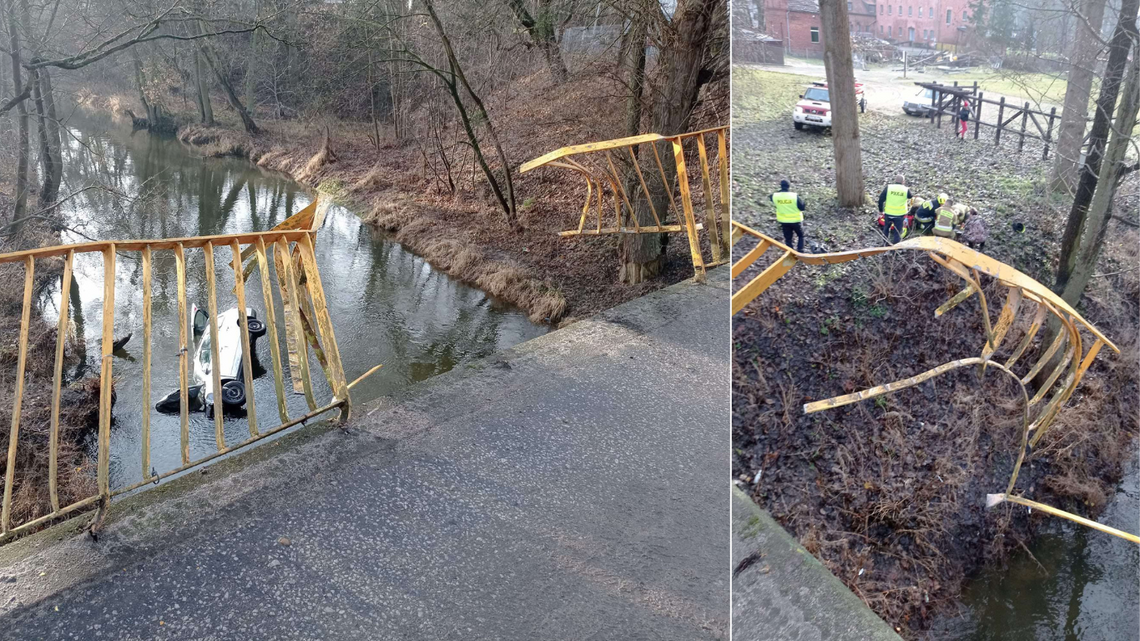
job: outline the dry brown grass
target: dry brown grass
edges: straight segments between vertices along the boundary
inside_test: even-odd
[[[56,326],[43,321],[33,309],[29,330],[25,382],[16,461],[11,519],[14,526],[51,512],[49,489],[50,417],[56,338]],[[99,382],[97,378],[85,378],[62,389],[58,463],[58,486],[60,505],[64,506],[97,493],[93,462],[85,455],[84,440],[97,425]],[[0,441],[6,448],[10,438],[18,356],[23,282],[23,269],[17,264],[0,265],[0,398],[8,399],[0,408]],[[37,291],[58,278],[59,260],[37,262]],[[78,354],[83,352],[82,338],[69,337],[65,351],[65,365],[74,365]],[[0,457],[0,476],[6,473],[6,457]]]

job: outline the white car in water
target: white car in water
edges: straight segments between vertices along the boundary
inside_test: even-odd
[[[221,385],[221,403],[225,412],[237,413],[245,406],[246,391],[243,379],[243,349],[241,337],[242,328],[238,308],[231,308],[217,317],[218,359],[217,367]],[[193,305],[193,332],[196,343],[192,367],[195,384],[188,389],[191,410],[203,409],[208,417],[214,418],[214,402],[212,350],[208,313]],[[255,340],[266,333],[266,327],[257,317],[255,311],[247,308],[246,312],[251,351],[255,349]],[[176,413],[180,411],[180,391],[176,390],[165,397],[155,405],[159,412]]]

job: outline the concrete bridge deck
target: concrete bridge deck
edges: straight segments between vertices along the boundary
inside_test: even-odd
[[[25,639],[727,639],[729,614],[729,320],[727,268],[709,273],[709,284],[681,283],[412,388],[401,396],[358,407],[348,432],[314,426],[115,504],[101,539],[93,543],[67,524],[0,548],[0,637]]]

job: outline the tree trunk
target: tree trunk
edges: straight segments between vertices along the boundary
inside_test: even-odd
[[[194,74],[197,88],[197,99],[201,123],[207,126],[212,126],[215,124],[212,107],[210,99],[208,82],[203,71],[203,67],[202,54],[196,50],[194,54],[195,60],[195,70]]]
[[[469,84],[431,0],[422,0],[427,10],[443,46],[449,62],[451,79],[445,81],[459,113],[470,143],[490,186],[505,214],[509,225],[513,228],[519,227],[511,167],[492,124],[490,117],[482,101]],[[485,125],[494,145],[503,173],[506,191],[505,195],[482,153],[474,128],[458,90],[456,79],[462,85],[466,93],[476,105],[477,115]]]
[[[1137,116],[1140,109],[1140,59],[1134,56],[1129,66],[1128,76],[1118,110],[1112,134],[1101,169],[1095,192],[1089,208],[1085,234],[1087,240],[1081,244],[1079,256],[1071,275],[1062,292],[1062,298],[1071,305],[1076,306],[1092,276],[1106,236],[1108,217],[1119,183],[1118,179],[1124,166],[1132,132],[1137,124]]]
[[[259,32],[255,30],[250,35],[250,55],[246,66],[244,79],[245,103],[251,112],[256,112],[256,98],[255,67],[260,53],[259,48]],[[254,13],[255,21],[260,20],[259,2],[254,2]]]
[[[559,84],[565,82],[569,75],[562,56],[559,42],[557,41],[553,14],[551,8],[551,0],[538,0],[539,10],[537,17],[531,15],[527,9],[524,0],[507,0],[507,4],[522,27],[526,30],[532,41],[543,53],[545,60],[554,82]]]
[[[829,90],[832,122],[832,134],[835,159],[836,184],[840,205],[846,207],[861,207],[865,200],[865,194],[861,162],[861,152],[858,116],[859,112],[856,98],[849,21],[846,5],[842,0],[820,0],[820,16],[824,48],[825,64]]]
[[[1098,54],[1101,49],[1099,34],[1102,25],[1106,0],[1086,0],[1082,4],[1083,19],[1077,18],[1077,32],[1072,49],[1070,69],[1055,152],[1055,158],[1050,181],[1053,191],[1071,190],[1076,182],[1081,151],[1088,115],[1089,97]]]
[[[727,11],[726,4],[718,0],[678,0],[672,19],[669,24],[662,25],[661,46],[658,56],[658,92],[655,97],[650,122],[651,131],[666,135],[685,133],[688,128],[701,85],[707,78],[702,72],[702,60],[712,29],[715,11]],[[630,284],[636,284],[654,277],[660,273],[665,258],[663,234],[623,234],[619,251],[619,281]],[[676,182],[676,164],[668,161],[674,155],[670,143],[656,143],[665,168],[668,184]],[[668,195],[664,186],[653,180],[650,190],[654,206],[658,212],[668,211]],[[648,200],[638,199],[634,213],[639,225],[655,225]]]
[[[37,113],[40,143],[41,165],[43,171],[42,185],[38,201],[41,210],[56,202],[62,177],[61,141],[53,90],[48,69],[42,68],[34,71],[34,102]]]
[[[630,32],[627,36],[629,40],[626,53],[628,60],[623,60],[622,64],[627,67],[628,71],[626,78],[629,93],[627,98],[625,136],[634,136],[640,133],[643,107],[643,99],[646,62],[646,40],[648,32],[649,16],[640,12],[634,17]],[[656,0],[651,0],[652,4],[641,3],[643,11],[656,6]]]
[[[1096,188],[1107,141],[1129,52],[1137,33],[1136,20],[1139,0],[1122,0],[1118,23],[1109,46],[1109,57],[1099,96],[1097,100],[1093,126],[1090,132],[1089,153],[1080,173],[1080,179],[1062,240],[1061,252],[1054,291],[1061,293],[1066,289],[1076,263],[1090,205]]]
[[[222,89],[228,103],[238,114],[246,131],[251,134],[258,134],[259,130],[249,113],[242,104],[229,80],[222,74],[209,51],[208,47],[203,42],[200,46],[200,51],[207,65],[211,70]]]
[[[17,145],[17,165],[15,179],[15,202],[11,221],[18,221],[27,216],[28,171],[30,151],[29,140],[29,117],[25,99],[16,103]],[[17,24],[15,0],[7,0],[7,21],[9,41],[9,56],[11,64],[13,93],[20,94],[25,87],[22,77],[21,44]]]

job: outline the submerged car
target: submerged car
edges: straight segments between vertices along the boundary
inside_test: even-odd
[[[912,98],[908,99],[903,102],[903,111],[908,115],[927,117],[934,109],[932,105],[934,98],[934,93],[932,89],[925,88],[919,90]]]
[[[831,115],[830,96],[827,83],[815,82],[805,90],[793,110],[793,124],[795,129],[799,130],[805,127],[831,128]],[[855,83],[856,99],[861,113],[865,112],[866,102],[862,83]]]
[[[221,384],[220,399],[224,412],[239,413],[246,403],[246,390],[243,381],[243,349],[241,336],[242,328],[238,308],[231,308],[217,317],[218,359],[217,367]],[[192,368],[195,385],[188,388],[189,410],[203,409],[208,417],[213,418],[215,409],[214,404],[212,345],[208,329],[209,315],[195,305],[193,309],[193,333],[196,344]],[[246,314],[251,351],[255,353],[255,340],[266,334],[266,326],[257,318],[255,310],[246,308]],[[180,411],[181,398],[179,390],[175,390],[156,404],[156,410],[166,413],[176,413]]]

